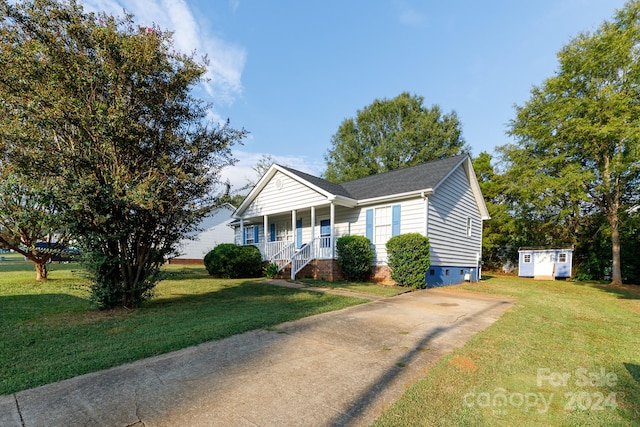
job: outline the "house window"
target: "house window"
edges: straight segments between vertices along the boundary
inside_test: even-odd
[[[396,236],[401,233],[401,205],[397,205],[366,209],[366,215],[365,236],[375,244],[384,244],[388,241],[390,237]]]
[[[565,253],[559,253],[558,256],[558,262],[561,263],[566,263],[567,261],[567,254]]]
[[[466,226],[466,234],[469,238],[472,234],[472,221],[471,217],[467,217]]]
[[[255,237],[255,232],[254,230],[255,226],[248,226],[244,228],[245,238],[245,244],[250,245],[255,243],[254,235]]]
[[[450,272],[450,271],[449,269],[445,269],[445,276],[449,276]]]
[[[436,275],[435,274],[435,270],[434,269],[430,269],[429,271],[429,275],[432,276]]]
[[[524,254],[523,257],[523,262],[526,263],[531,263],[531,254]]]
[[[391,225],[392,215],[390,205],[385,207],[375,208],[375,217],[374,222],[375,238],[374,242],[377,244],[383,244],[387,242],[391,236]]]

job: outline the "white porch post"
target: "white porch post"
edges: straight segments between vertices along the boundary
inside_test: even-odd
[[[267,244],[269,241],[268,218],[267,214],[266,216],[265,214],[263,218],[264,230],[264,246],[266,250]]]
[[[311,240],[313,241],[315,238],[315,231],[316,215],[315,208],[313,205],[311,208]]]
[[[244,243],[244,220],[242,219],[240,219],[240,235],[239,237],[240,243],[238,244],[243,245],[244,245],[245,241]]]
[[[335,259],[335,231],[334,233],[335,225],[334,227],[335,219],[335,206],[333,202],[334,201],[331,201],[330,206],[330,237],[331,249],[332,259]]]
[[[292,229],[293,235],[294,251],[297,247],[297,240],[296,219],[296,210],[292,210]],[[293,258],[290,259],[291,265],[291,281],[295,280],[294,265]]]
[[[297,237],[296,222],[296,210],[292,210],[292,230],[294,247],[298,248],[297,247],[297,243],[299,243],[296,241]]]

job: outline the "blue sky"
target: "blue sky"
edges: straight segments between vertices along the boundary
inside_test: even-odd
[[[580,32],[593,31],[626,3],[622,0],[491,0],[482,2],[475,0],[331,0],[313,1],[290,0],[82,0],[87,8],[119,15],[124,7],[140,25],[158,24],[161,28],[173,30],[176,47],[183,51],[209,55],[209,83],[199,88],[199,96],[214,103],[209,117],[213,120],[231,120],[231,127],[247,129],[250,133],[243,145],[233,149],[239,164],[223,173],[237,188],[254,178],[252,168],[263,154],[270,154],[279,162],[319,176],[325,169],[324,157],[330,147],[331,137],[344,119],[352,117],[376,99],[392,98],[405,91],[422,96],[427,106],[438,104],[445,112],[456,111],[463,126],[463,134],[474,156],[511,141],[505,134],[508,122],[514,117],[514,104],[522,105],[529,99],[530,89],[554,74],[557,68],[556,53]]]

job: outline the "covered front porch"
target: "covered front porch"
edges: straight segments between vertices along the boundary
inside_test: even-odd
[[[236,244],[253,245],[259,248],[263,261],[277,265],[279,273],[290,270],[290,277],[293,281],[299,273],[306,269],[315,268],[321,276],[333,276],[332,271],[335,267],[336,252],[335,247],[335,204],[320,207],[312,206],[306,209],[298,209],[286,212],[241,219],[237,225]]]

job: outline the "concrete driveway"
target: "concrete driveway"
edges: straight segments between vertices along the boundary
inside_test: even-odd
[[[511,299],[463,291],[454,287],[418,291],[278,325],[274,330],[257,330],[106,370],[0,397],[0,427],[68,426],[317,426],[368,425],[401,396],[408,386],[426,374],[428,368],[443,355],[464,344],[471,336],[492,324],[513,304]]]

